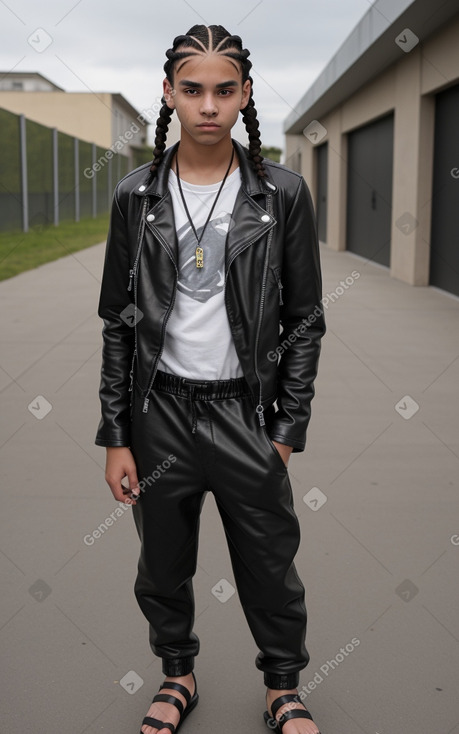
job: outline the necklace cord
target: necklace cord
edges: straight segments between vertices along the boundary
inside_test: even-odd
[[[228,176],[234,159],[235,150],[232,144],[232,154],[230,162],[224,177],[218,191],[206,221],[199,237],[191,217],[183,192],[180,179],[178,159],[178,150],[176,154],[176,172],[178,183],[180,193],[186,214],[197,241],[196,256],[196,263],[197,267],[203,267],[203,255],[202,248],[200,248],[200,244],[217,202]]]

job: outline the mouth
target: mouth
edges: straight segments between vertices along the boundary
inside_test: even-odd
[[[217,128],[221,127],[217,124],[212,122],[206,122],[198,125],[198,127],[203,128]]]

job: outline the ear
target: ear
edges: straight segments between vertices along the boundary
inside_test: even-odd
[[[247,105],[250,98],[251,90],[251,84],[250,80],[245,80],[247,81],[243,84],[242,91],[242,97],[240,106],[240,110],[244,109]]]
[[[166,78],[163,81],[163,94],[165,98],[167,105],[170,109],[175,109],[175,104],[174,99],[175,95],[175,91],[166,76]]]

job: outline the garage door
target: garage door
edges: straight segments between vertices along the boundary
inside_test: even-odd
[[[431,239],[430,272],[430,283],[459,296],[459,242],[458,238],[459,226],[459,113],[459,85],[454,86],[436,96],[435,139]]]
[[[348,136],[348,167],[347,226],[347,249],[382,265],[390,266],[390,253],[393,153],[393,114],[352,132]]]
[[[317,155],[317,220],[319,240],[325,243],[327,242],[327,199],[328,177],[327,173],[328,169],[328,142],[317,147],[316,151]]]

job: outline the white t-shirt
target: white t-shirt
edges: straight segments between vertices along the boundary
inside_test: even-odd
[[[175,303],[167,323],[164,348],[158,366],[160,370],[191,379],[213,380],[240,377],[243,373],[234,345],[224,301],[225,273],[225,250],[227,234],[231,223],[231,216],[241,183],[240,169],[238,167],[227,179],[200,244],[203,250],[203,268],[197,268],[195,257],[197,241],[188,219],[179,190],[176,175],[171,169],[169,176],[169,188],[172,198],[178,241],[178,261],[179,275]],[[181,180],[182,189],[192,221],[199,238],[222,181],[209,185],[196,185]]]

